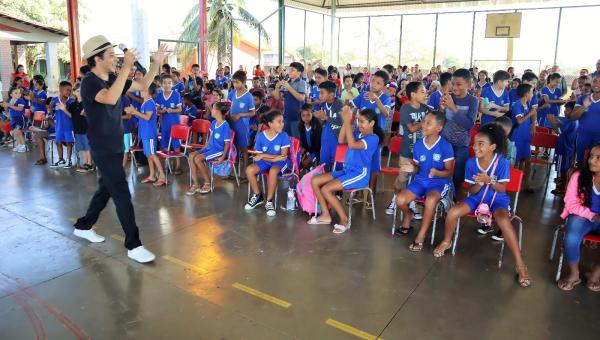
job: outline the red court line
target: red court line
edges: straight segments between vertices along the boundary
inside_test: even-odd
[[[19,291],[11,291],[10,287],[2,289],[8,294],[12,294],[11,298],[18,304],[27,317],[31,325],[33,331],[37,340],[47,339],[44,327],[42,322],[34,308],[22,295]],[[8,284],[5,281],[4,285]],[[0,288],[4,288],[1,285],[0,286]],[[3,282],[0,281],[0,284],[2,284]]]

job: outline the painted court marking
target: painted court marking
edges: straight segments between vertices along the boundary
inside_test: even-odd
[[[232,286],[242,291],[254,296],[272,303],[284,308],[289,308],[292,304],[288,302],[275,297],[257,290],[252,288],[236,282]]]
[[[121,242],[124,242],[125,238],[124,240],[124,237],[116,234],[112,234],[110,237]]]
[[[362,339],[369,340],[374,340],[378,339],[383,340],[383,339],[376,336],[368,333],[349,325],[330,318],[324,322],[328,325],[355,336]]]
[[[207,271],[206,270],[202,268],[174,257],[167,255],[166,255],[162,258],[168,261],[181,266],[187,269],[189,269],[198,273],[203,274],[207,273]]]

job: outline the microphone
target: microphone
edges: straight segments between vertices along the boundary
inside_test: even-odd
[[[144,74],[148,73],[147,72],[144,66],[140,64],[136,59],[134,63],[134,64],[137,69]],[[120,49],[124,52],[127,52],[128,49],[125,44],[122,43],[118,45],[119,49]]]

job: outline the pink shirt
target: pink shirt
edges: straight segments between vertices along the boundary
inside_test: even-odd
[[[579,172],[574,172],[569,181],[564,198],[565,205],[561,214],[561,218],[565,219],[572,214],[577,215],[592,221],[596,214],[597,213],[592,212],[589,207],[583,206],[583,197],[578,196],[578,184]]]

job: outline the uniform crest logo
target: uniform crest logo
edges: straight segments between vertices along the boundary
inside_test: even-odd
[[[220,134],[219,133],[215,133],[215,139],[219,139],[220,138]]]
[[[421,155],[420,157],[420,161],[425,161],[426,160],[426,156],[425,155]]]
[[[170,107],[173,108],[174,108],[175,104],[174,103],[170,103]]]
[[[245,107],[245,103],[241,103],[239,104],[240,108],[244,108]]]
[[[267,146],[263,146],[262,148],[263,152],[266,152],[267,150]]]
[[[274,148],[275,151],[280,151],[281,147],[280,145],[275,145]]]
[[[441,159],[441,155],[437,153],[436,152],[433,156],[433,160],[435,161],[439,161]]]

